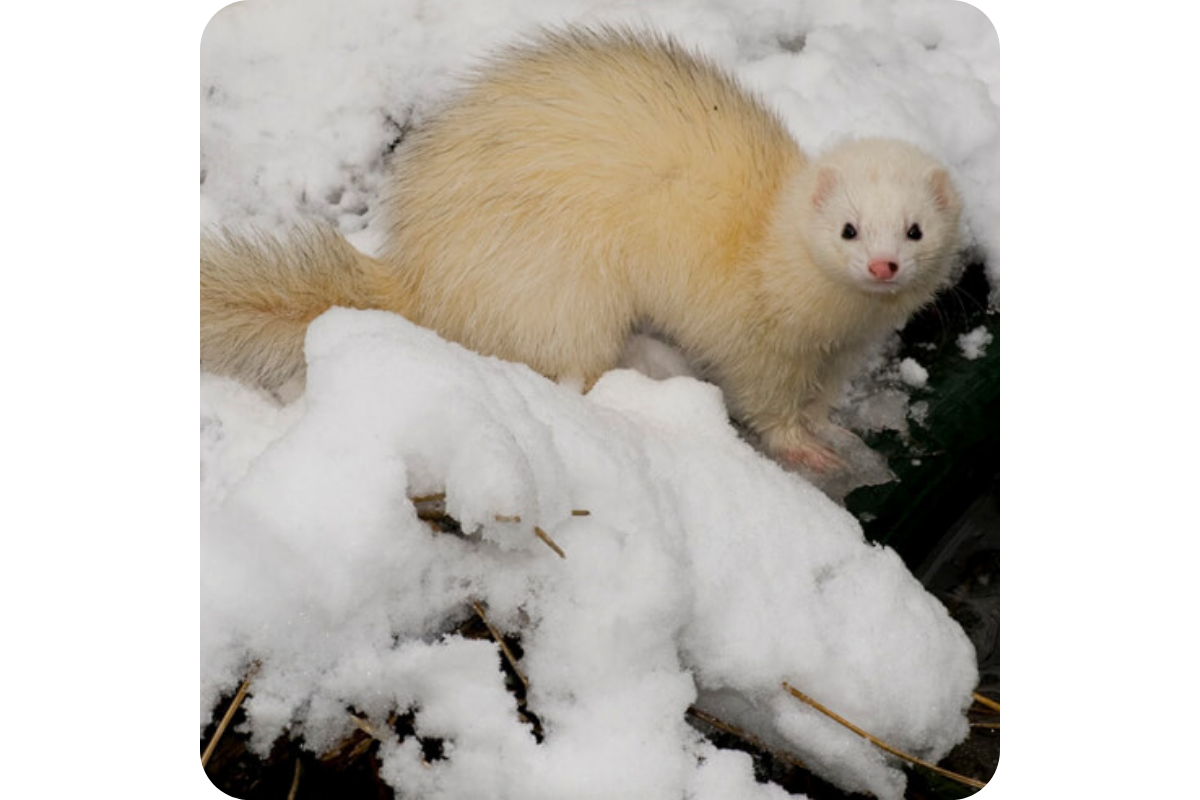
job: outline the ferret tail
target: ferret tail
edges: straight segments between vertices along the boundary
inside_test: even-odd
[[[382,302],[383,264],[359,252],[332,228],[314,225],[295,228],[284,237],[227,230],[202,235],[200,270],[200,367],[264,388],[284,400],[294,399],[303,389],[306,371],[304,343],[308,323],[332,306],[375,308],[398,304]]]

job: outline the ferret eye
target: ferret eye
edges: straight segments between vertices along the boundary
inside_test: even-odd
[[[918,224],[914,224],[907,230],[907,237],[911,240],[918,241],[922,238],[923,234]]]
[[[846,223],[842,231],[841,235],[843,239],[850,240],[857,238],[857,230],[854,225],[850,223]]]

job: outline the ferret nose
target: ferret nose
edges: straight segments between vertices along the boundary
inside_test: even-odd
[[[879,281],[891,281],[899,270],[899,266],[895,261],[881,260],[871,261],[868,265],[868,270],[875,279]]]

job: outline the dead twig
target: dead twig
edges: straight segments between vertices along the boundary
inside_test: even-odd
[[[318,756],[318,761],[325,764],[335,764],[340,763],[348,765],[353,763],[367,753],[377,740],[358,729],[352,733],[328,751]]]
[[[977,780],[949,771],[899,750],[868,733],[793,687],[785,681],[782,686],[793,696],[862,737],[881,749],[899,758],[932,771],[947,778],[974,788],[983,788],[985,784]]]
[[[550,547],[561,558],[565,559],[566,557],[565,553],[558,544],[553,541],[553,540],[544,530],[535,525],[534,530],[535,535]]]
[[[792,766],[801,769],[808,770],[807,766],[799,759],[787,753],[770,748],[754,736],[739,728],[694,706],[687,708],[687,713],[714,728],[741,740],[761,752],[770,754],[774,758],[788,763]]]
[[[378,742],[384,741],[383,735],[375,729],[365,717],[354,711],[349,711],[348,715],[356,729],[326,752],[317,756],[319,763],[335,765],[336,769],[342,769],[355,762],[363,756]],[[393,711],[385,722],[389,728],[394,725],[397,719],[397,714]]]
[[[591,511],[586,510],[575,509],[570,513],[574,516],[589,516]]]
[[[475,601],[471,601],[471,606],[501,650],[501,651],[528,694],[529,687],[528,680],[519,667],[515,656],[504,640],[500,633],[496,630],[488,619],[481,605]]]
[[[287,800],[295,800],[298,790],[298,788],[302,771],[302,761],[298,757],[296,760],[293,778],[287,797]]]
[[[983,722],[972,722],[969,726],[973,728],[989,729],[1000,730],[1000,723]]]
[[[365,734],[373,739],[383,742],[383,738],[366,719],[357,715],[352,713],[350,716],[351,720],[356,727]]]
[[[419,519],[426,521],[438,521],[448,516],[445,510],[445,493],[438,493],[410,498]]]
[[[1000,712],[1000,706],[998,702],[994,701],[987,697],[978,693],[974,692],[972,694],[974,701],[987,708],[993,710],[998,713]]]
[[[256,661],[250,667],[242,683],[234,697],[208,745],[202,755],[202,767],[206,766],[223,734],[230,723],[236,711],[240,706],[246,695],[252,679],[257,673],[260,667],[260,663]]]

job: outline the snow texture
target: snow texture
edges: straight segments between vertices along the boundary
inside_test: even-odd
[[[937,760],[968,733],[964,712],[976,680],[974,653],[965,635],[889,549],[867,543],[856,520],[821,493],[748,447],[731,427],[718,389],[690,378],[686,363],[651,339],[632,343],[624,361],[665,381],[622,369],[605,375],[586,397],[546,380],[524,367],[478,356],[388,313],[333,309],[310,326],[306,397],[286,408],[238,384],[205,374],[201,384],[201,724],[258,661],[245,723],[260,753],[284,732],[318,753],[351,731],[350,707],[384,731],[388,713],[414,711],[418,736],[444,739],[446,758],[427,766],[415,738],[382,744],[382,778],[412,797],[779,798],[781,789],[756,783],[747,756],[715,750],[686,723],[693,703],[792,753],[843,788],[899,799],[905,783],[899,764],[785,693],[785,680],[889,743]],[[368,251],[379,242],[371,221],[388,151],[410,126],[420,124],[481,54],[540,24],[620,22],[655,27],[710,55],[775,106],[802,146],[814,153],[840,137],[882,134],[912,140],[948,164],[966,202],[966,225],[998,297],[998,48],[991,24],[970,5],[936,0],[792,3],[775,0],[655,2],[420,0],[252,0],[225,8],[210,23],[201,46],[201,222],[272,227],[301,218],[326,218]],[[537,743],[507,689],[497,646],[448,633],[471,614],[474,600],[500,630],[521,634],[529,706],[542,720],[545,740]],[[905,426],[908,395],[896,388],[860,405],[864,428]],[[440,492],[466,535],[435,532],[417,517],[411,497]],[[537,524],[568,556],[562,560],[532,533]],[[901,367],[900,380],[911,388],[918,372]]]
[[[957,342],[962,355],[969,360],[974,360],[982,357],[986,354],[986,350],[993,340],[993,336],[983,325],[973,330],[959,336]]]
[[[220,379],[205,378],[204,411],[208,424],[204,461],[202,572],[202,722],[207,722],[221,693],[233,690],[253,659],[262,663],[246,708],[253,744],[263,752],[285,731],[319,753],[352,730],[347,707],[366,714],[381,728],[390,711],[415,710],[417,734],[447,740],[447,759],[425,766],[415,740],[386,742],[382,750],[384,779],[420,798],[477,797],[480,786],[500,797],[687,797],[736,786],[730,796],[772,796],[755,783],[747,759],[719,756],[685,722],[688,705],[697,704],[792,752],[844,788],[900,798],[905,776],[877,750],[782,691],[785,680],[905,751],[937,759],[968,733],[964,713],[977,678],[972,646],[938,601],[924,591],[892,550],[866,543],[856,520],[818,491],[757,453],[731,427],[718,389],[687,377],[658,382],[627,369],[608,373],[585,398],[518,365],[476,355],[390,313],[333,309],[309,327],[309,389],[299,411],[252,400]],[[545,727],[546,739],[537,744],[504,685],[499,651],[493,644],[440,635],[471,613],[470,601],[484,602],[493,625],[521,634],[530,703]],[[465,537],[433,531],[407,497],[445,491],[447,510],[462,522]],[[278,437],[251,460],[245,452],[264,430]],[[537,524],[567,553],[562,560],[532,533]]]
[[[927,383],[929,375],[927,370],[914,359],[910,357],[906,357],[900,362],[898,367],[900,379],[906,384],[914,388],[923,388]]]

